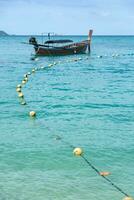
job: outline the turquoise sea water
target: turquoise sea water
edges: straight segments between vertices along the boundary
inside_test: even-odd
[[[75,200],[118,200],[125,197],[101,178],[86,164],[82,158],[73,156],[71,148],[61,140],[55,140],[54,135],[58,135],[71,144],[83,148],[87,159],[101,171],[109,171],[112,173],[109,178],[131,196],[134,196],[134,37],[124,36],[99,36],[93,37],[92,46],[92,51],[90,55],[69,56],[61,57],[43,57],[36,61],[29,60],[33,51],[32,47],[20,43],[27,41],[28,37],[24,36],[0,37],[0,144],[0,200]],[[41,70],[32,75],[23,90],[28,105],[24,106],[20,105],[18,99],[16,92],[16,85],[21,83],[24,74],[35,67],[44,66],[59,60],[63,62],[49,69]],[[37,116],[35,120],[29,119],[28,112],[35,109]],[[89,59],[76,62],[67,63],[66,61],[74,58],[80,58],[84,59],[89,56]],[[77,36],[71,38],[74,40],[80,40],[86,38]],[[113,54],[120,54],[116,57],[112,57]]]

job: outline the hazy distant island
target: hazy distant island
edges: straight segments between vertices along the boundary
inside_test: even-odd
[[[8,36],[8,34],[4,31],[0,30],[0,36]]]

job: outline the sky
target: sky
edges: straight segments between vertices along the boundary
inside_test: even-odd
[[[0,30],[3,30],[10,34],[27,35],[40,34],[44,32],[54,32],[58,34],[71,34],[76,35],[87,34],[89,29],[94,29],[94,35],[134,35],[134,0],[0,0]]]

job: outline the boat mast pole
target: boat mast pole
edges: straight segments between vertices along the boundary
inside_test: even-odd
[[[89,40],[91,41],[92,36],[93,32],[93,30],[89,30],[88,39]]]
[[[91,39],[92,38],[93,30],[91,29],[89,30],[88,39],[88,52],[90,52]]]
[[[50,41],[50,31],[48,34],[48,38]]]
[[[43,43],[43,32],[42,34],[42,45]]]

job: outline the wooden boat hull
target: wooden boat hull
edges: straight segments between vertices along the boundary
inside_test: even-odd
[[[90,49],[90,43],[88,42],[89,43],[85,42],[81,42],[81,43],[72,44],[68,46],[58,47],[43,47],[42,45],[38,45],[34,46],[35,50],[35,54],[38,56],[60,56],[65,55],[80,54],[86,53],[88,51],[89,53]]]
[[[68,55],[77,54],[81,54],[85,53],[90,52],[91,37],[92,37],[93,30],[90,30],[88,35],[88,39],[80,42],[74,43],[72,43],[73,41],[71,40],[66,39],[58,40],[50,40],[50,33],[48,34],[49,40],[44,43],[45,44],[39,44],[34,36],[29,39],[29,44],[33,45],[35,50],[35,54],[38,56],[57,56]],[[71,44],[66,45],[64,44],[67,43],[71,43]],[[62,44],[63,44],[65,45],[61,45]]]

